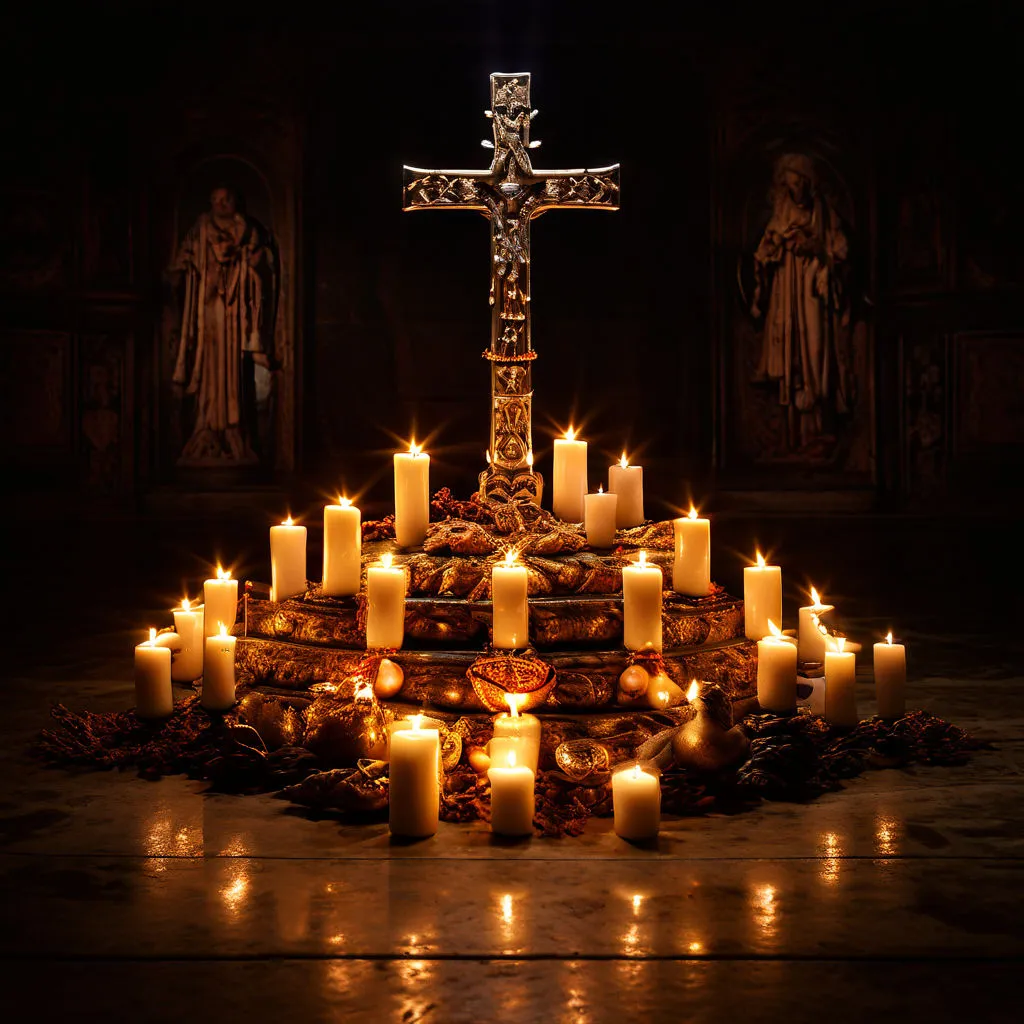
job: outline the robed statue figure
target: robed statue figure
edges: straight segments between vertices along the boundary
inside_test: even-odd
[[[177,342],[172,381],[194,399],[194,422],[178,462],[182,464],[202,465],[258,462],[259,446],[256,415],[255,366],[273,369],[273,338],[279,274],[275,246],[268,230],[243,212],[234,189],[218,185],[210,194],[210,210],[200,215],[181,243],[170,269],[172,277],[184,276],[180,333]]]

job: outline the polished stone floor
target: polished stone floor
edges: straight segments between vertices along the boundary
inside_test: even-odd
[[[593,821],[582,838],[496,845],[482,826],[444,826],[432,840],[396,846],[382,824],[354,826],[300,812],[276,799],[205,794],[203,784],[176,778],[153,783],[115,772],[74,774],[42,768],[25,751],[54,701],[101,710],[131,704],[132,642],[186,584],[201,578],[202,528],[155,522],[26,525],[22,553],[9,554],[6,587],[31,578],[24,551],[47,551],[36,577],[55,581],[9,630],[0,744],[0,944],[7,999],[19,995],[26,1009],[5,1019],[175,1021],[561,1022],[777,1020],[1010,1021],[1024,959],[1024,684],[1018,598],[997,597],[1013,524],[933,521],[725,521],[716,528],[716,577],[735,586],[748,538],[756,533],[773,546],[793,585],[790,619],[805,572],[834,598],[848,633],[868,643],[892,623],[909,645],[912,704],[948,718],[995,744],[966,767],[876,772],[807,805],[768,804],[742,816],[667,820],[656,849],[640,849],[615,838],[607,821]],[[233,539],[260,572],[260,532],[242,525]],[[872,713],[869,658],[861,666],[861,713]]]

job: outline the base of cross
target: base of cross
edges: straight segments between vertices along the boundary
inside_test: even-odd
[[[543,495],[543,476],[528,467],[520,469],[508,469],[492,464],[479,474],[479,495],[484,500],[498,503],[531,502],[539,506]]]

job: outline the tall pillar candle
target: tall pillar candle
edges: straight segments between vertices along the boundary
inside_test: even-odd
[[[173,698],[171,680],[171,649],[156,644],[156,629],[150,628],[149,639],[135,647],[134,670],[136,714],[140,719],[157,719],[169,716],[173,710]]]
[[[350,596],[358,594],[360,587],[361,555],[361,511],[346,498],[340,498],[339,503],[324,506],[323,594],[330,596]]]
[[[677,593],[693,597],[705,597],[710,591],[710,521],[706,518],[699,518],[695,508],[691,507],[689,516],[674,519],[674,553],[672,589]]]
[[[492,611],[492,642],[494,647],[504,649],[520,649],[528,646],[528,577],[526,567],[517,562],[515,550],[509,550],[504,563],[496,563],[492,566],[491,577]]]
[[[392,731],[390,742],[389,795],[389,828],[393,835],[407,837],[426,837],[437,833],[440,794],[438,775],[439,751],[439,729],[421,727],[419,715],[412,719],[412,728]]]
[[[420,546],[425,539],[429,522],[429,470],[430,458],[419,445],[412,443],[408,452],[394,453],[395,519],[396,542],[404,549]]]
[[[185,598],[180,609],[173,609],[173,615],[175,632],[181,637],[181,646],[177,657],[172,660],[172,681],[190,684],[203,673],[204,643],[204,613],[203,608],[192,609],[189,599]]]
[[[270,529],[271,567],[272,576],[271,601],[280,602],[291,597],[305,594],[307,587],[307,530],[305,526],[296,525],[290,516],[286,520]]]
[[[367,567],[367,613],[366,640],[368,649],[396,649],[401,647],[404,638],[405,600],[407,580],[405,570],[392,564],[392,554],[384,553],[380,564]]]
[[[747,639],[758,640],[769,634],[768,620],[772,621],[782,626],[782,594],[781,567],[773,565],[767,565],[763,556],[757,552],[757,565],[744,567],[744,590],[745,634]]]
[[[632,767],[619,770],[612,777],[614,832],[622,838],[633,841],[650,839],[657,836],[660,825],[661,789],[658,775],[645,771],[638,762]]]
[[[769,634],[757,642],[757,700],[764,710],[780,713],[795,712],[797,695],[797,647],[784,638],[774,622],[769,621]]]
[[[634,527],[640,525],[645,521],[643,495],[643,470],[641,466],[630,466],[625,451],[619,462],[609,467],[609,492],[616,494],[618,499],[616,510],[616,528],[621,529]]]
[[[638,563],[622,567],[623,617],[624,646],[629,650],[662,649],[662,603],[663,577],[660,567],[647,563],[645,551],[640,551]]]
[[[238,596],[238,581],[231,578],[230,570],[224,570],[218,565],[216,571],[216,578],[207,579],[204,584],[204,632],[207,637],[218,633],[220,624],[224,624],[230,632],[236,620]]]
[[[825,717],[830,724],[848,728],[856,726],[859,720],[856,699],[856,677],[855,652],[843,650],[845,639],[840,637],[834,641],[836,650],[826,650],[824,662],[825,682]]]
[[[231,708],[235,702],[235,658],[236,638],[227,633],[226,627],[222,627],[219,634],[205,638],[205,654],[200,701],[203,707],[209,710],[222,711]]]
[[[506,694],[510,709],[509,713],[500,713],[495,720],[492,741],[500,741],[492,747],[491,756],[498,763],[503,763],[500,752],[502,740],[513,740],[518,741],[520,752],[519,761],[536,772],[538,766],[541,737],[541,721],[536,715],[519,713],[520,694]]]
[[[816,589],[811,587],[811,605],[799,608],[798,631],[798,657],[801,664],[812,662],[823,663],[825,651],[825,637],[817,622],[828,612],[834,610],[834,606],[822,603]]]
[[[902,717],[906,711],[906,658],[904,645],[893,643],[893,634],[889,632],[885,641],[874,644],[874,656],[873,665],[878,715],[884,719],[891,719]]]
[[[517,763],[515,749],[510,749],[502,764],[496,764],[492,757],[492,766],[487,773],[491,788],[491,831],[496,834],[511,836],[532,835],[535,804],[535,774],[528,766]]]
[[[606,493],[600,487],[598,492],[593,494],[588,493],[584,497],[584,521],[587,543],[592,548],[610,548],[614,546],[616,526],[616,511],[618,503],[618,496],[612,492]]]
[[[584,497],[587,492],[587,443],[576,439],[575,430],[570,427],[565,436],[554,440],[552,483],[552,510],[555,517],[563,521],[576,523],[584,521]]]

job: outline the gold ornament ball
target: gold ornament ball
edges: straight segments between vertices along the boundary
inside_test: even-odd
[[[651,708],[655,710],[662,710],[668,707],[672,707],[682,704],[685,700],[685,693],[666,673],[662,672],[651,678],[646,694]]]
[[[618,683],[619,688],[624,694],[639,695],[647,691],[650,681],[650,674],[641,665],[630,665],[620,675]]]
[[[394,697],[400,692],[404,684],[404,671],[400,665],[388,658],[382,658],[373,686],[373,692],[378,699],[388,699]]]
[[[467,757],[470,766],[476,774],[481,775],[485,774],[491,766],[491,760],[486,750],[482,747],[477,746],[469,749]]]

